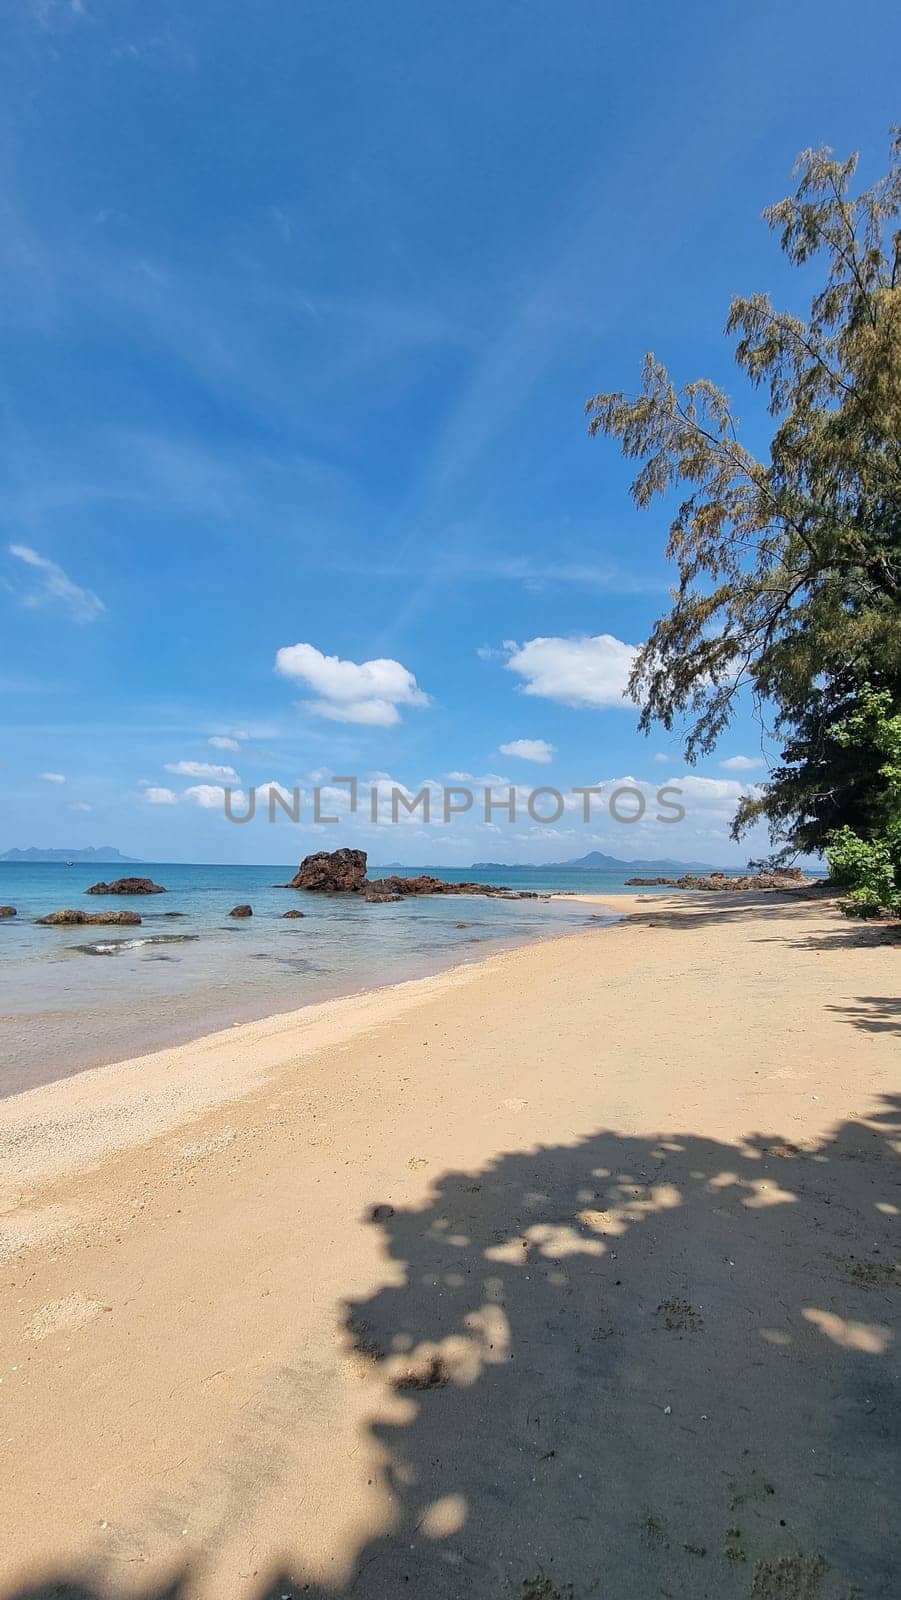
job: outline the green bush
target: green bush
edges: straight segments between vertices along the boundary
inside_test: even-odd
[[[864,917],[877,915],[883,911],[901,912],[901,823],[894,823],[884,835],[864,840],[846,826],[834,833],[827,854],[831,879],[849,892],[841,908],[849,915]]]
[[[879,769],[882,791],[877,821],[865,838],[846,825],[832,834],[826,851],[832,880],[850,891],[841,908],[849,915],[870,916],[886,911],[901,913],[901,715],[887,691],[876,691],[866,684],[861,692],[856,710],[835,729],[838,742],[853,753],[869,744],[885,757]]]

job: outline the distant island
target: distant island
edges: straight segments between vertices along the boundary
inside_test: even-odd
[[[110,845],[77,849],[43,849],[36,847],[30,847],[26,849],[11,849],[0,856],[0,862],[33,863],[106,863],[139,864],[139,859],[126,856]]]
[[[713,871],[710,863],[694,861],[683,861],[670,858],[622,860],[597,851],[592,851],[583,856],[566,861],[545,863],[523,863],[475,862],[469,870],[490,871],[500,871],[512,869],[544,872],[562,870],[592,870],[613,872],[634,871],[662,873],[667,872],[693,870]]]

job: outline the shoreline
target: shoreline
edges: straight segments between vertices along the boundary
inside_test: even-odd
[[[90,997],[78,1007],[12,1011],[0,1015],[0,1053],[5,1054],[0,1074],[0,1100],[92,1070],[194,1043],[212,1034],[248,1023],[258,1023],[318,1005],[425,978],[574,930],[548,919],[535,929],[506,929],[502,923],[449,946],[437,947],[428,958],[413,948],[397,951],[397,960],[381,952],[357,973],[323,967],[316,977],[313,996],[298,1000],[295,980],[283,975],[281,963],[289,968],[291,954],[299,958],[300,982],[318,955],[318,946],[267,950],[265,965],[251,983],[245,976],[226,986],[217,967],[192,968],[182,980],[187,986],[157,994],[140,987],[142,976],[132,966],[125,974],[120,998]],[[258,924],[239,929],[239,937],[273,939],[273,928],[261,917]],[[187,949],[198,953],[207,948],[202,932],[161,936],[188,942]],[[138,932],[152,940],[161,937],[155,927]],[[469,897],[459,896],[464,915]],[[566,894],[545,898],[578,899]],[[487,927],[476,918],[471,926]],[[619,914],[610,907],[611,921]],[[257,951],[253,962],[265,958]],[[116,963],[129,958],[117,954]],[[304,927],[313,925],[308,914]]]
[[[200,1116],[240,1100],[264,1084],[267,1076],[326,1047],[343,1045],[362,1038],[373,1028],[389,1026],[419,1007],[460,988],[483,973],[492,973],[509,958],[565,940],[591,938],[617,922],[594,929],[567,930],[456,963],[423,977],[402,979],[240,1022],[235,1022],[158,1050],[83,1068],[0,1098],[0,1152],[9,1138],[13,1154],[0,1154],[0,1216],[12,1190],[28,1176],[38,1183],[52,1182],[181,1127]],[[210,1057],[218,1068],[227,1059],[232,1069],[212,1080]],[[572,896],[598,905],[607,903],[592,896]],[[2,1228],[0,1224],[0,1262],[5,1258]],[[247,1056],[256,1051],[252,1067]]]
[[[830,902],[775,894],[721,903],[697,896],[622,897],[622,922],[528,945],[426,978],[224,1031],[174,1050],[81,1073],[0,1104],[6,1176],[0,1204],[10,1257],[0,1280],[0,1414],[18,1464],[0,1507],[0,1600],[67,1583],[86,1599],[270,1600],[277,1595],[386,1600],[407,1589],[441,1600],[592,1593],[731,1599],[892,1594],[897,1466],[889,1425],[897,1353],[891,1243],[899,1211],[888,1164],[897,1123],[897,941],[843,920]]]

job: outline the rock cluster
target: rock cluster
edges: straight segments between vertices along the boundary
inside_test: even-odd
[[[410,896],[439,895],[478,895],[522,899],[540,898],[536,891],[515,891],[501,886],[472,882],[452,883],[424,873],[414,877],[394,876],[371,880],[367,876],[367,855],[365,851],[347,848],[341,848],[333,852],[319,852],[304,858],[291,882],[281,886],[315,892],[338,893],[358,893],[369,903],[392,903]]]
[[[38,924],[51,926],[88,925],[124,925],[133,926],[141,924],[141,917],[134,911],[114,911],[95,913],[89,913],[76,909],[62,909],[36,920]]]
[[[8,918],[15,917],[17,913],[16,908],[12,906],[6,905],[4,906],[0,906],[0,918]]]
[[[761,871],[753,875],[729,876],[721,871],[715,871],[705,876],[698,876],[688,872],[678,879],[669,877],[633,878],[626,880],[628,886],[670,886],[685,890],[712,892],[720,891],[733,892],[748,890],[792,889],[805,886],[813,881],[805,878],[800,868],[781,868],[770,871]]]
[[[450,882],[425,874],[414,877],[392,876],[380,879],[366,880],[363,889],[364,899],[375,902],[402,899],[408,896],[441,895],[477,895],[518,899],[538,897],[536,891],[513,891],[504,887],[472,882]]]
[[[149,878],[131,877],[126,877],[108,883],[100,882],[88,888],[85,892],[89,894],[103,895],[110,894],[135,895],[154,894],[166,892],[165,888],[156,884]]]

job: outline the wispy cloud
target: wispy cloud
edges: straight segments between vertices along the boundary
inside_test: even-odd
[[[228,765],[220,765],[209,763],[183,760],[175,763],[164,763],[164,769],[169,773],[178,776],[215,779],[231,782],[236,782],[240,781],[234,768]]]
[[[26,11],[41,30],[48,33],[55,34],[65,31],[87,15],[83,0],[28,0]]]
[[[24,603],[29,606],[37,606],[57,601],[63,605],[75,621],[84,623],[96,620],[106,609],[103,602],[93,591],[74,582],[59,565],[25,544],[9,544],[9,553],[36,574],[35,585],[25,597]]]
[[[56,785],[61,785],[66,782],[66,778],[63,774],[52,771],[43,771],[38,776],[45,782]]]

